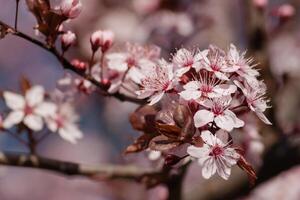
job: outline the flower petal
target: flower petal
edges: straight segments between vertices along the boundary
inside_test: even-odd
[[[202,175],[205,179],[209,179],[210,177],[216,173],[217,168],[214,158],[210,157],[210,158],[206,160],[203,164],[202,171]]]
[[[78,127],[73,124],[68,124],[62,128],[60,128],[58,132],[61,137],[66,140],[74,144],[78,143],[77,142],[76,140],[82,138],[83,134],[82,133],[78,128]]]
[[[209,147],[208,149],[207,144],[205,147],[201,147],[189,146],[187,149],[187,153],[191,156],[197,158],[205,157],[209,155]]]
[[[214,118],[214,114],[211,112],[207,110],[200,110],[196,112],[194,116],[194,123],[196,128],[202,127],[203,126],[210,122],[212,122]]]
[[[154,94],[154,95],[150,97],[150,101],[149,105],[153,105],[160,101],[163,96],[164,96],[164,92],[160,92],[156,94]]]
[[[45,92],[43,87],[36,85],[38,86],[34,86],[27,91],[25,97],[26,101],[29,106],[35,106],[40,103],[44,100],[44,96]]]
[[[6,104],[10,109],[14,110],[23,109],[25,105],[25,102],[24,97],[18,94],[11,92],[7,91],[6,90],[3,94],[4,99]]]
[[[34,109],[34,112],[39,115],[43,117],[53,116],[56,112],[57,111],[57,107],[56,104],[49,102],[43,102]]]
[[[22,111],[12,111],[14,112],[10,112],[6,118],[4,120],[2,125],[3,127],[8,129],[9,128],[10,128],[14,125],[19,123],[23,120],[24,116],[24,112]]]
[[[34,131],[40,131],[43,127],[43,122],[42,117],[39,117],[41,116],[30,114],[32,115],[29,115],[25,116],[24,120],[23,120],[25,125],[29,128]]]

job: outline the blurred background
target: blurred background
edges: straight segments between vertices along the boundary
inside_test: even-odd
[[[258,173],[258,183],[253,187],[249,187],[246,175],[236,166],[228,182],[216,177],[205,181],[201,175],[201,168],[193,163],[184,182],[184,200],[213,199],[249,199],[296,200],[300,199],[300,114],[300,0],[139,0],[82,0],[83,10],[79,17],[67,24],[65,28],[74,31],[78,37],[77,47],[67,53],[68,59],[79,58],[88,60],[91,55],[89,38],[91,33],[99,29],[111,29],[116,35],[115,50],[126,42],[136,42],[142,44],[154,44],[162,48],[162,54],[166,59],[170,59],[170,54],[180,47],[192,48],[197,47],[203,49],[214,43],[226,50],[232,42],[241,50],[247,50],[247,56],[254,57],[268,87],[268,96],[271,100],[272,107],[267,115],[274,125],[267,127],[250,115],[245,117],[247,126],[233,134],[246,150],[247,158],[255,167]],[[46,157],[89,164],[110,163],[135,163],[142,166],[156,165],[148,161],[144,153],[123,156],[122,151],[140,134],[133,130],[128,121],[129,114],[134,111],[136,105],[119,101],[112,98],[106,98],[96,93],[89,96],[81,94],[76,103],[76,109],[81,116],[80,125],[85,137],[75,145],[70,144],[53,134],[39,146],[39,153]],[[127,181],[114,181],[96,182],[80,177],[67,178],[50,172],[27,169],[0,167],[0,200],[69,200],[107,200],[136,200],[145,199],[154,200],[165,199],[168,190],[161,185],[147,191],[141,184]],[[51,91],[56,87],[56,83],[65,73],[56,58],[47,52],[21,39],[12,36],[8,36],[0,40],[0,89],[18,91],[20,76],[26,76],[35,84],[41,84]],[[20,0],[19,21],[19,30],[39,39],[34,33],[35,18],[28,10],[24,0]],[[0,0],[0,19],[13,26],[15,11],[15,0]],[[4,134],[0,134],[0,149],[10,151],[27,151],[18,142]],[[5,106],[1,103],[1,110]]]

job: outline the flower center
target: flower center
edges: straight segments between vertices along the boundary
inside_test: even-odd
[[[129,68],[136,65],[136,62],[134,58],[132,57],[128,57],[126,60],[126,62]]]
[[[193,65],[194,64],[193,60],[188,60],[184,63],[184,67],[189,67]]]
[[[64,125],[64,118],[62,116],[58,115],[55,120],[56,123],[58,128],[62,128]]]
[[[31,106],[27,105],[25,105],[24,111],[25,115],[29,115],[33,113],[33,108]]]
[[[223,114],[223,108],[220,106],[215,106],[212,108],[212,112],[216,115],[215,116]]]
[[[212,64],[211,67],[212,70],[215,71],[219,71],[220,69],[220,67],[216,64]]]
[[[214,157],[219,156],[223,154],[223,148],[219,146],[215,146],[215,148],[214,146],[209,155],[212,156],[216,156]]]
[[[203,85],[200,87],[200,91],[204,93],[208,93],[212,92],[212,88],[213,89],[211,86],[207,85]]]

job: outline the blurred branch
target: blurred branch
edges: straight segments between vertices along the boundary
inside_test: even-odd
[[[0,150],[0,165],[3,165],[19,167],[24,167],[38,169],[47,170],[62,174],[71,176],[74,175],[84,176],[92,178],[119,179],[129,179],[139,181],[143,181],[143,177],[152,175],[156,175],[163,172],[156,169],[150,169],[127,165],[103,165],[93,166],[63,161],[41,157],[35,155],[22,153],[1,152]]]
[[[106,85],[104,85],[95,80],[91,75],[85,74],[85,72],[74,67],[68,60],[61,56],[61,55],[54,46],[50,46],[25,34],[19,31],[7,24],[1,21],[0,20],[0,25],[5,27],[7,30],[7,32],[24,39],[25,40],[42,48],[49,52],[56,57],[63,67],[65,69],[66,69],[70,70],[74,72],[78,75],[86,79],[92,83],[100,89],[105,92],[105,96],[111,96],[116,98],[120,100],[121,101],[126,101],[138,104],[142,104],[145,103],[145,99],[138,99],[134,97],[127,96],[119,92],[111,94],[107,92],[107,90]]]

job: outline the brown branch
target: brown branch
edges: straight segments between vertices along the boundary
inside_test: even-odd
[[[8,31],[7,32],[19,37],[46,50],[56,57],[59,62],[60,62],[64,69],[66,69],[70,70],[74,72],[78,75],[89,81],[99,88],[100,89],[105,92],[105,95],[108,96],[114,97],[120,100],[121,101],[126,101],[138,104],[143,104],[147,102],[143,99],[138,99],[135,97],[128,96],[123,94],[119,92],[111,94],[107,92],[107,90],[106,85],[104,85],[95,80],[91,75],[87,74],[81,70],[78,69],[73,66],[68,60],[61,56],[61,54],[59,53],[55,47],[52,47],[46,44],[27,35],[21,32],[16,30],[12,27],[4,22],[0,21],[0,25],[5,27]]]
[[[0,151],[0,165],[31,168],[36,169],[47,170],[61,174],[71,176],[76,175],[89,177],[113,179],[128,179],[132,180],[141,181],[143,177],[147,176],[160,174],[162,172],[158,169],[151,169],[143,168],[135,166],[127,165],[110,165],[112,164],[94,166],[63,161],[41,157],[35,155],[22,153],[16,153],[6,152]]]

